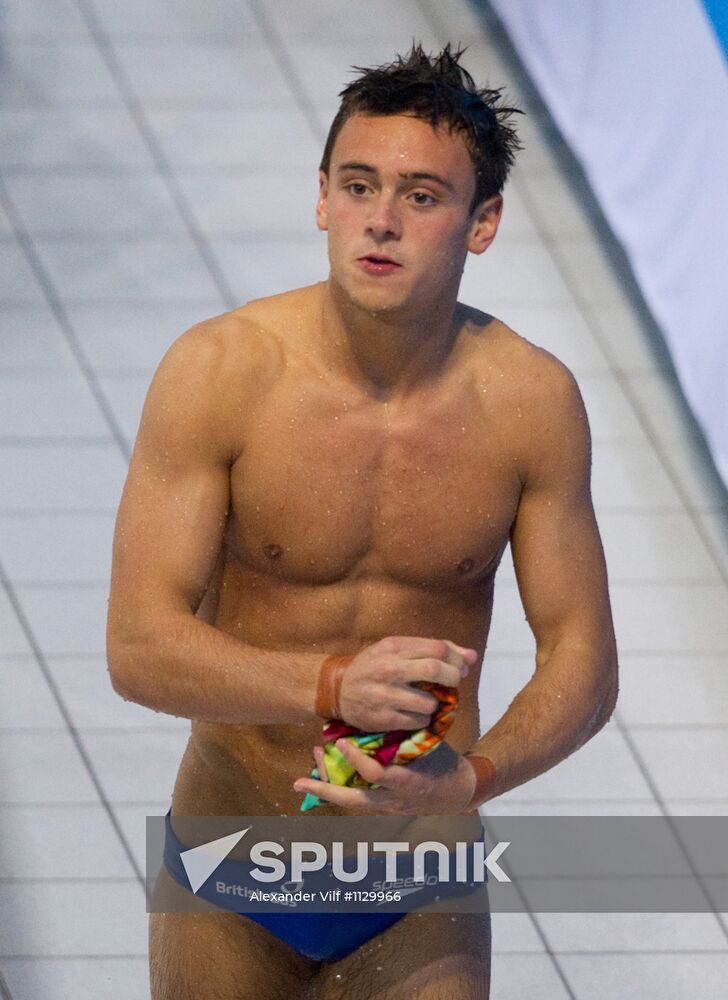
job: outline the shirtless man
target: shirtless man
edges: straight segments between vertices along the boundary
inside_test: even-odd
[[[478,91],[449,49],[432,59],[417,49],[390,67],[365,72],[347,88],[322,158],[316,222],[328,235],[330,277],[319,284],[256,301],[191,328],[173,343],[160,364],[148,393],[117,520],[108,626],[108,657],[113,687],[124,697],[193,722],[173,794],[172,815],[298,815],[304,791],[316,791],[329,814],[444,814],[465,812],[549,769],[581,746],[607,722],[617,697],[616,656],[604,561],[589,491],[590,446],[586,415],[573,377],[560,362],[488,315],[456,302],[467,253],[482,254],[495,238],[502,210],[501,191],[518,142],[497,91]],[[150,962],[153,1000],[270,1000],[281,997],[479,1000],[489,993],[490,937],[487,915],[407,914],[337,961],[314,960],[250,918],[235,913],[167,913],[150,915]],[[327,656],[354,655],[342,677],[340,715],[365,731],[422,728],[431,717],[436,701],[412,683],[427,680],[458,687],[460,707],[444,748],[407,766],[381,767],[353,749],[351,759],[377,790],[346,788],[308,778],[323,719],[315,710],[320,669]],[[492,729],[480,736],[477,703],[480,668],[490,623],[496,569],[510,539],[524,608],[537,645],[535,674]]]

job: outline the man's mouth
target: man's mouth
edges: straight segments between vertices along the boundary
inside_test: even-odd
[[[370,273],[390,273],[399,268],[403,265],[385,255],[379,254],[368,254],[358,259],[364,270]]]

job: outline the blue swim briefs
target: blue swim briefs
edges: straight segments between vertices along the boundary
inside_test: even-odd
[[[263,927],[306,958],[320,962],[331,962],[341,959],[406,916],[406,912],[311,913],[254,913],[236,910],[231,899],[229,909]],[[165,816],[164,865],[171,877],[186,890],[190,891],[190,884],[179,854],[188,849],[176,836],[171,823],[171,809]],[[221,880],[242,884],[247,881],[250,865],[235,859],[225,859],[215,872]],[[209,878],[196,892],[197,896],[221,907],[221,901],[215,890],[213,878]]]

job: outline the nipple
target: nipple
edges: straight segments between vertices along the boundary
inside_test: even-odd
[[[279,559],[282,553],[282,549],[279,545],[275,544],[268,544],[263,546],[263,551],[270,559],[274,560]]]
[[[457,566],[457,571],[460,575],[464,575],[471,571],[474,567],[474,563],[473,559],[469,558],[464,558]]]

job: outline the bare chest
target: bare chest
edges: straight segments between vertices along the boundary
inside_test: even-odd
[[[231,472],[232,516],[228,539],[238,560],[253,570],[274,573],[300,585],[330,583],[349,577],[379,576],[415,587],[448,587],[476,579],[501,555],[518,501],[519,483],[512,449],[508,448],[507,414],[487,411],[475,393],[413,401],[397,406],[368,401],[352,402],[313,383],[279,387],[267,398],[245,430],[243,449]]]

